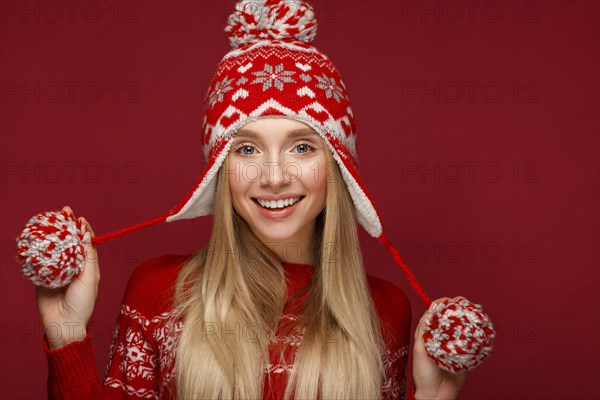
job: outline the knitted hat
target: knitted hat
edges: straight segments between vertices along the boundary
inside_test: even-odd
[[[356,126],[347,89],[336,67],[324,53],[311,44],[316,34],[317,26],[313,9],[307,2],[296,0],[244,0],[237,3],[225,29],[232,48],[219,63],[205,97],[205,109],[201,135],[203,150],[207,163],[200,177],[182,201],[159,217],[91,239],[96,244],[160,222],[195,218],[213,213],[217,173],[228,153],[235,133],[247,123],[261,118],[284,117],[304,123],[316,131],[330,150],[339,167],[354,204],[358,223],[372,236],[386,246],[416,292],[428,308],[431,301],[384,232],[380,216],[359,175],[356,148]],[[42,236],[55,235],[64,242],[70,237],[64,226],[72,227],[74,254],[81,256],[84,227],[64,213],[41,214],[33,218],[19,239],[19,261],[23,263],[25,274],[36,283],[51,287],[61,286],[79,272],[82,262],[60,256],[42,263],[39,259],[39,246],[33,254],[28,244]],[[483,332],[494,337],[486,317],[479,308],[466,300],[462,305],[470,313],[468,317],[483,325]],[[446,366],[468,364],[471,368],[484,358],[491,347],[479,335],[479,359],[474,358],[472,348],[467,353],[469,360],[462,359],[458,364],[446,362]],[[40,280],[40,263],[48,272]],[[447,304],[449,310],[458,304]],[[44,255],[52,255],[51,248]],[[73,263],[70,267],[60,264]]]

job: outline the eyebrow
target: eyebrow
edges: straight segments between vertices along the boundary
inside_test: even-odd
[[[301,128],[290,131],[288,134],[288,138],[293,138],[301,136],[311,135],[315,135],[315,133],[312,129],[308,128]],[[258,133],[252,130],[248,129],[241,129],[234,135],[234,139],[237,138],[256,138],[258,135]]]

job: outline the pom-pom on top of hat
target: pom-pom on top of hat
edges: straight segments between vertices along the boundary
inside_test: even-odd
[[[23,274],[36,285],[48,288],[57,288],[67,286],[82,270],[85,258],[85,252],[84,243],[91,243],[90,233],[86,231],[85,225],[79,221],[65,211],[51,211],[41,213],[34,216],[28,221],[25,228],[17,239],[17,252],[16,259],[22,266]]]
[[[225,30],[229,37],[230,44],[233,49],[267,39],[272,40],[277,39],[281,40],[292,39],[305,43],[311,43],[316,34],[317,24],[313,8],[310,4],[299,0],[242,0],[236,4],[236,9],[229,17]]]
[[[481,363],[490,353],[492,349],[492,344],[495,334],[490,318],[483,312],[480,305],[472,303],[462,297],[459,302],[449,298],[438,304],[431,318],[426,321],[423,334],[423,339],[426,351],[439,367],[453,373],[459,373],[471,370]]]

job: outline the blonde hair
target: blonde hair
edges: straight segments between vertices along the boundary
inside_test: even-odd
[[[269,362],[269,345],[288,299],[284,270],[277,256],[254,236],[247,224],[233,209],[226,170],[227,158],[218,172],[213,227],[209,245],[203,247],[185,262],[175,284],[173,317],[186,321],[176,343],[175,374],[178,399],[262,399],[266,367]],[[323,146],[329,171],[325,210],[317,217],[314,238],[314,274],[304,290],[296,295],[308,293],[298,309],[298,321],[283,324],[280,328],[286,334],[293,329],[304,329],[304,334],[288,377],[285,395],[286,400],[293,394],[296,399],[381,398],[382,383],[385,373],[382,360],[383,343],[379,322],[369,290],[358,242],[355,208],[338,166],[327,147]],[[280,361],[285,349],[281,348]]]

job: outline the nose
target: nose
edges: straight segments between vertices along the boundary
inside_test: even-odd
[[[279,191],[283,187],[287,186],[290,182],[284,157],[271,157],[263,161],[263,165],[261,177],[261,184],[266,187],[270,187],[274,191]]]

